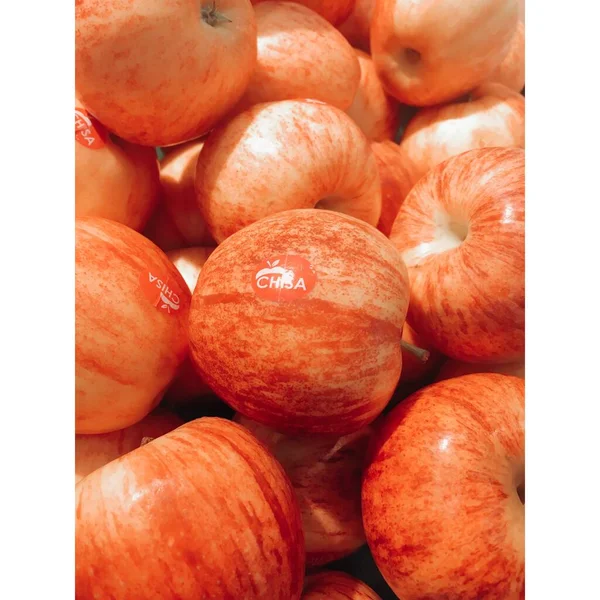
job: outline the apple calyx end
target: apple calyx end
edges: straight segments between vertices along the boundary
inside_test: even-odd
[[[404,340],[401,340],[401,348],[406,351],[412,354],[423,363],[427,362],[430,356],[430,352],[428,350],[420,348]]]
[[[216,5],[216,0],[213,0],[212,5],[206,6],[202,6],[201,11],[202,20],[212,27],[216,26],[223,22],[232,23],[231,19],[228,18],[223,14],[218,11]]]

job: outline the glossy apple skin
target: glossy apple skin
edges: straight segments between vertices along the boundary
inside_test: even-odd
[[[255,7],[258,38],[257,63],[240,104],[243,109],[257,103],[291,99],[313,98],[345,110],[351,105],[361,78],[361,71],[353,49],[344,37],[324,18],[312,10],[295,2],[262,2]]]
[[[342,23],[338,26],[338,30],[343,34],[353,47],[360,49],[366,52],[370,52],[370,32],[371,22],[376,0],[356,0],[354,7],[349,17]]]
[[[191,294],[178,271],[161,250],[137,232],[119,223],[94,217],[76,218],[75,312],[76,322],[76,397],[75,401],[76,433],[104,433],[128,427],[145,417],[159,402],[166,388],[185,358],[188,345],[187,320]],[[168,280],[170,289],[179,296],[179,308],[168,313],[145,295],[141,280],[149,272],[163,281]]]
[[[382,600],[371,588],[361,581],[343,572],[331,571],[325,571],[320,573],[308,576],[306,579],[302,600]]]
[[[525,211],[524,200],[524,150],[519,148],[481,148],[453,157],[439,165],[419,181],[403,203],[394,224],[390,238],[400,251],[409,270],[412,291],[407,321],[446,356],[466,362],[500,363],[521,361],[524,356],[525,291],[524,264]]]
[[[408,173],[411,188],[427,173],[434,167],[450,157],[476,148],[487,147],[525,147],[525,100],[523,96],[498,83],[486,83],[471,91],[470,100],[420,110],[408,123],[400,144],[403,164]]]
[[[410,180],[410,175],[405,165],[405,160],[398,145],[391,141],[373,142],[371,148],[375,156],[379,171],[381,186],[382,208],[380,217],[377,227],[386,237],[390,235],[394,221],[401,205],[412,187]]]
[[[525,366],[523,362],[500,364],[487,364],[465,363],[449,359],[441,366],[439,373],[436,376],[435,380],[439,381],[472,373],[497,373],[519,377],[525,380]]]
[[[376,72],[374,64],[370,56],[361,50],[354,49],[360,66],[360,83],[351,105],[346,112],[354,120],[369,139],[380,141],[394,139],[400,123],[401,107],[397,101],[386,94]]]
[[[204,139],[188,142],[170,151],[160,163],[161,201],[144,230],[144,234],[166,252],[179,249],[200,246],[213,247],[217,244],[212,238],[196,202],[195,183],[196,167],[199,155],[204,145]]]
[[[203,380],[194,367],[188,354],[178,373],[163,396],[167,402],[174,406],[186,405],[212,393],[211,389]],[[168,257],[176,267],[184,279],[192,295],[196,286],[202,267],[215,248],[195,247],[166,252]]]
[[[403,364],[400,383],[411,383],[423,380],[435,372],[439,367],[443,359],[443,357],[431,344],[427,339],[416,331],[407,323],[404,324],[402,340],[429,352],[429,357],[427,361],[422,361],[409,351],[402,349],[402,358]]]
[[[306,7],[319,14],[333,25],[337,25],[346,19],[349,15],[352,9],[355,0],[295,0],[295,3]],[[264,2],[266,0],[250,0],[254,6]]]
[[[379,569],[396,594],[404,600],[438,599],[453,600],[458,599],[520,600],[524,598],[524,506],[519,498],[517,487],[524,484],[524,381],[518,378],[488,373],[467,375],[434,384],[420,390],[399,404],[386,418],[374,438],[369,465],[365,472],[362,491],[363,517],[368,543]]]
[[[307,556],[307,566],[317,566],[339,559],[352,553],[366,542],[362,523],[360,489],[366,451],[371,432],[369,426],[347,436],[286,436],[238,414],[234,420],[246,428],[269,449],[282,465],[291,482],[297,497],[301,511]]]
[[[489,78],[489,81],[500,83],[517,92],[523,90],[525,83],[525,27],[523,21],[519,20],[518,24],[512,39],[508,53]]]
[[[207,4],[200,0],[138,0],[111,2],[109,7],[104,0],[81,0],[76,3],[76,83],[79,97],[93,114],[112,131],[131,142],[151,146],[167,146],[197,138],[215,125],[239,100],[249,80],[256,61],[256,27],[253,10],[249,0],[218,0],[218,10],[227,18],[214,27],[202,19],[202,7]]]
[[[291,486],[281,466],[263,446],[241,426],[219,418],[203,418],[191,422],[146,444],[89,475],[76,486],[76,598],[143,598],[147,600],[185,600],[242,598],[246,600],[296,600],[300,598],[304,572],[304,543],[298,506]]]
[[[204,266],[193,296],[189,322],[192,357],[202,376],[219,397],[245,416],[279,431],[294,434],[325,433],[342,435],[358,430],[375,419],[391,398],[401,373],[400,339],[408,303],[408,281],[406,268],[394,246],[376,229],[357,219],[331,211],[306,209],[287,211],[264,219],[242,230],[218,246]],[[309,262],[316,277],[316,283],[311,291],[296,299],[276,301],[260,297],[252,285],[260,263],[279,255],[298,256]]]
[[[508,52],[518,19],[518,0],[446,0],[442,3],[425,0],[377,0],[370,31],[372,55],[380,77],[388,92],[403,103],[415,106],[429,106],[453,100],[486,81]]]
[[[381,212],[381,193],[378,169],[368,140],[349,116],[337,108],[313,100],[290,100],[254,106],[213,131],[208,138],[198,160],[196,176],[197,201],[213,238],[219,243],[237,231],[264,217],[286,210],[318,207],[345,213],[376,226]]]
[[[156,438],[182,425],[183,421],[174,414],[159,408],[148,415],[142,420],[127,428],[105,434],[80,434],[75,436],[75,482],[77,483],[86,476],[110,462],[139,447],[149,438]]]
[[[95,125],[102,138],[103,146],[98,148],[88,147],[76,141],[75,146],[75,217],[96,216],[118,221],[138,231],[144,227],[157,203],[159,195],[158,161],[154,148],[141,147],[109,135],[97,121]]]

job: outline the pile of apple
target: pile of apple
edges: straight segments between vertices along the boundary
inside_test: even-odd
[[[76,0],[76,598],[83,600],[375,600],[381,597],[364,582],[340,570],[339,562],[366,544],[388,586],[403,600],[507,600],[524,598],[524,3],[520,0]]]

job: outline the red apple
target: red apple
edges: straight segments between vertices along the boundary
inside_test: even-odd
[[[371,588],[361,581],[343,572],[331,571],[325,571],[320,573],[308,576],[305,582],[302,600],[382,600]]]
[[[525,101],[523,96],[500,84],[489,83],[480,86],[472,91],[468,99],[437,107],[420,110],[407,125],[400,146],[400,150],[405,168],[409,175],[410,187],[414,186],[418,180],[434,167],[450,157],[472,149],[483,147],[507,147],[514,146],[525,147]]]
[[[75,436],[75,479],[76,483],[94,471],[125,454],[139,447],[151,439],[158,437],[182,425],[183,421],[175,415],[163,410],[157,409],[140,421],[129,427],[113,432],[101,434],[80,434]]]
[[[256,60],[256,27],[253,10],[249,0],[206,0],[190,2],[186,0],[134,0],[108,3],[104,0],[81,0],[76,3],[76,81],[78,95],[92,114],[120,137],[139,144],[153,146],[167,146],[193,139],[206,132],[237,103],[250,79]]]
[[[489,81],[500,83],[519,93],[524,87],[525,83],[525,27],[523,21],[519,20],[518,24],[512,39],[508,53],[489,78]]]
[[[508,53],[518,20],[518,0],[448,0],[433,2],[426,0],[378,0],[373,16],[370,33],[372,55],[383,83],[389,93],[405,104],[420,106],[427,106],[449,101],[462,95],[487,80]]]
[[[409,270],[411,289],[408,322],[445,355],[462,361],[496,363],[522,361],[524,354],[525,287],[524,272],[524,239],[525,231],[524,178],[525,154],[522,148],[482,148],[463,153],[440,164],[419,181],[403,203],[394,224],[390,238],[400,251]]]
[[[498,373],[515,376],[525,379],[525,369],[524,362],[501,364],[486,364],[466,363],[450,359],[445,361],[436,377],[436,381],[439,381],[472,373]]]
[[[298,500],[302,518],[308,566],[321,565],[341,558],[352,553],[365,543],[362,521],[360,492],[364,458],[371,431],[368,426],[355,433],[340,437],[322,436],[311,437],[289,436],[277,432],[238,414],[234,420],[244,426],[272,452],[282,465],[290,479]]]
[[[76,598],[125,598],[151,600],[180,599],[299,600],[302,590],[305,562],[303,537],[299,510],[290,483],[280,465],[264,447],[242,427],[224,419],[204,418],[186,424],[146,444],[92,473],[76,486]]]
[[[216,246],[215,242],[211,237],[197,204],[194,186],[198,157],[204,145],[204,140],[195,140],[178,147],[167,154],[160,164],[160,181],[162,192],[161,202],[145,228],[144,234],[162,249],[167,251],[196,246]]]
[[[194,367],[189,355],[181,366],[177,376],[172,382],[165,393],[165,400],[173,406],[179,406],[186,405],[212,393],[211,389],[203,380]],[[166,254],[179,271],[188,286],[190,293],[194,292],[202,267],[215,248],[200,248],[196,247],[170,251]]]
[[[356,0],[354,7],[348,18],[338,26],[338,30],[343,34],[353,47],[369,52],[370,50],[370,32],[371,22],[376,0]]]
[[[402,203],[412,187],[409,174],[403,157],[398,145],[391,141],[373,142],[371,147],[376,159],[379,171],[381,186],[382,206],[381,215],[377,227],[385,235],[389,237],[395,219]]]
[[[334,25],[339,24],[347,18],[351,11],[355,0],[295,0],[294,3],[302,5],[309,8],[317,13]],[[252,4],[257,5],[266,0],[251,0]]]
[[[368,141],[355,123],[343,111],[321,102],[309,100],[290,100],[257,105],[243,112],[213,131],[208,138],[198,160],[196,180],[197,199],[212,236],[219,243],[237,231],[266,216],[285,210],[316,207],[343,212],[376,226],[381,212],[381,192],[377,165]]]
[[[160,249],[137,232],[119,223],[94,217],[76,219],[75,277],[76,287],[76,397],[75,401],[76,433],[103,433],[125,428],[139,421],[154,408],[185,358],[188,345],[187,327],[190,293],[179,272]]]
[[[437,383],[420,390],[398,405],[386,418],[374,438],[370,463],[365,472],[362,491],[363,517],[368,543],[376,563],[387,582],[402,600],[440,599],[449,600],[478,599],[521,600],[524,596],[524,381],[515,377],[487,373],[468,375]]]
[[[357,219],[331,211],[306,209],[287,211],[264,219],[245,228],[218,246],[203,267],[192,301],[189,324],[192,358],[205,380],[220,398],[247,417],[280,431],[292,434],[323,433],[342,435],[358,430],[375,419],[390,399],[398,382],[402,365],[400,345],[409,294],[406,267],[392,243],[373,227]]]
[[[159,188],[157,157],[154,149],[134,145],[109,135],[104,126],[95,120],[80,103],[76,101],[75,116],[75,208],[76,217],[91,216],[103,217],[120,222],[138,231],[144,227],[158,200]]]
[[[345,110],[351,105],[361,78],[361,71],[353,49],[344,37],[324,18],[309,8],[292,2],[269,2],[261,2],[255,7],[258,39],[257,63],[240,104],[241,109],[263,102],[291,99],[313,98]]]
[[[404,342],[412,346],[426,350],[430,354],[426,361],[420,360],[418,356],[404,348],[402,350],[402,370],[400,383],[411,383],[423,380],[434,372],[441,364],[443,357],[423,336],[416,331],[406,322],[404,325],[402,338]]]
[[[380,141],[394,139],[400,123],[400,114],[401,108],[398,102],[386,94],[377,75],[374,64],[370,56],[361,50],[355,50],[360,67],[360,82],[351,105],[346,111],[354,120],[369,139]]]

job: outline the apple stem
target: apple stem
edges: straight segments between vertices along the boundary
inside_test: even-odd
[[[418,347],[404,340],[401,340],[401,348],[409,352],[419,359],[421,362],[425,362],[429,359],[430,355],[429,351]]]
[[[216,0],[213,0],[212,6],[203,6],[201,10],[202,19],[210,26],[214,27],[220,23],[225,22],[231,23],[232,21],[224,15],[217,10],[216,5]]]
[[[141,438],[140,447],[154,440],[156,438],[152,437],[146,436]]]

